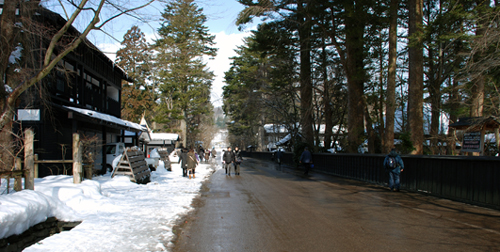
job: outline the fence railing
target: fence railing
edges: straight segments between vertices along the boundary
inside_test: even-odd
[[[435,196],[492,208],[500,209],[500,158],[490,157],[446,156],[422,156],[402,155],[405,167],[404,171],[401,175],[401,188],[408,191],[421,192]],[[313,171],[319,172],[381,185],[388,184],[388,174],[382,166],[385,155],[375,154],[313,154],[314,166]],[[247,152],[245,156],[261,159],[272,159],[272,152]],[[282,163],[296,167],[292,153],[283,153]]]
[[[34,134],[33,129],[29,128],[24,131],[24,161],[22,162],[21,158],[16,158],[16,161],[12,171],[0,171],[0,178],[6,178],[7,182],[7,194],[9,189],[9,184],[10,178],[14,178],[14,190],[18,191],[22,190],[22,177],[26,178],[24,184],[25,189],[29,189],[34,190],[34,178],[38,176],[38,164],[55,163],[72,163],[73,167],[73,180],[75,184],[79,184],[83,180],[82,167],[82,153],[80,137],[78,133],[73,133],[73,143],[72,147],[73,155],[73,160],[38,160],[37,156],[34,152]]]

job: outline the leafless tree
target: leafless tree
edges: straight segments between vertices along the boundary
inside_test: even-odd
[[[3,5],[0,23],[0,74],[2,82],[0,86],[0,145],[6,148],[1,149],[0,158],[3,162],[0,166],[0,170],[9,170],[13,165],[14,146],[11,144],[15,137],[12,132],[13,122],[16,105],[20,96],[31,87],[38,83],[57,67],[58,62],[75,49],[82,43],[87,42],[86,38],[92,30],[103,30],[104,26],[119,17],[126,15],[139,18],[137,11],[151,4],[155,0],[139,0],[135,1],[117,0],[65,0],[53,1],[64,14],[66,21],[61,27],[45,27],[34,22],[35,18],[39,13],[41,7],[40,1],[32,0],[5,0]],[[36,68],[30,67],[26,64],[22,64],[22,58],[15,60],[17,55],[24,54],[28,56],[33,53],[25,45],[30,43],[30,34],[43,34],[43,39],[48,41],[48,45],[38,52],[41,56],[40,62]],[[78,34],[70,32],[77,21],[81,26],[81,30]]]

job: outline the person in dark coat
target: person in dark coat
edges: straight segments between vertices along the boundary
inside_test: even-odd
[[[217,152],[215,148],[216,147],[213,147],[211,153],[212,158],[215,159],[216,157]]]
[[[392,148],[392,149],[389,154],[385,157],[383,165],[385,169],[389,172],[389,187],[391,191],[395,191],[399,192],[400,188],[400,174],[404,169],[404,164],[402,159],[396,152],[395,148]]]
[[[234,160],[235,175],[240,175],[240,165],[243,159],[242,158],[241,149],[240,151],[238,147],[235,147],[234,151],[235,161]]]
[[[301,155],[299,161],[299,163],[303,164],[305,170],[304,175],[308,175],[309,169],[310,169],[312,164],[313,164],[312,158],[312,154],[311,153],[308,149],[308,147],[305,147],[304,150]]]
[[[230,177],[230,172],[232,164],[233,162],[234,164],[235,158],[234,154],[231,150],[231,147],[229,147],[228,146],[227,151],[224,152],[222,159],[222,161],[226,171],[226,175],[229,175]]]
[[[203,162],[204,156],[204,150],[202,146],[200,146],[198,152],[198,156],[201,162]]]
[[[275,155],[276,159],[277,164],[278,163],[280,169],[281,171],[281,163],[283,155],[283,150],[281,148],[277,148],[279,149],[277,150]]]
[[[183,177],[187,177],[187,149],[183,148],[182,148],[178,154],[180,160],[181,167],[183,170]]]

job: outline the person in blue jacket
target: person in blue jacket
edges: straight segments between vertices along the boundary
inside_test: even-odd
[[[312,159],[312,155],[307,146],[306,148],[305,146],[304,150],[301,155],[299,161],[299,163],[303,164],[305,170],[304,175],[308,175],[308,173],[313,163]]]
[[[392,149],[389,154],[385,157],[383,165],[385,169],[389,172],[389,187],[391,191],[395,191],[399,192],[400,188],[400,174],[403,170],[404,168],[404,164],[402,159],[396,152],[395,148],[392,148]]]

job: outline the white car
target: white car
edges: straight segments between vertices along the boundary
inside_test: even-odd
[[[179,163],[180,159],[179,155],[181,150],[179,149],[174,149],[169,155],[170,162],[173,163]]]
[[[113,167],[113,162],[115,158],[120,156],[124,153],[125,147],[124,143],[117,142],[119,143],[110,143],[106,144],[105,148],[106,160],[106,164],[103,168],[103,172],[112,172],[114,168],[117,164],[119,160],[117,162]]]

